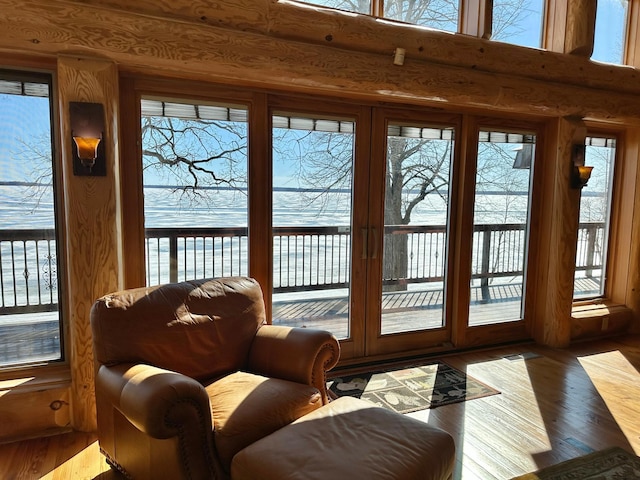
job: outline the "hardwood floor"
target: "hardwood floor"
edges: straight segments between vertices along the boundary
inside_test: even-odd
[[[458,450],[454,478],[469,480],[502,480],[593,451],[616,445],[640,455],[640,336],[628,336],[623,338],[583,342],[561,350],[523,344],[440,357],[444,361],[499,390],[501,394],[408,414],[444,429],[454,436]],[[86,479],[115,480],[121,477],[110,471],[99,453],[96,438],[90,434],[73,433],[0,446],[0,478],[4,480],[23,479]]]

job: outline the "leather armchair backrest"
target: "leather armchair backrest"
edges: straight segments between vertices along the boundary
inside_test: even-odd
[[[197,280],[146,288],[130,289],[106,295],[95,302],[91,310],[91,320],[95,359],[99,364],[112,365],[120,363],[144,363],[179,372],[199,380],[218,377],[240,369],[246,364],[249,348],[257,331],[265,322],[265,309],[260,285],[253,279],[245,277],[230,277],[226,278]]]

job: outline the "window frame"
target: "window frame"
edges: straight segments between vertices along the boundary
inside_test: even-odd
[[[575,293],[575,283],[576,279],[574,270],[574,283],[573,304],[580,304],[599,302],[608,297],[608,273],[610,261],[611,247],[612,238],[613,234],[614,208],[617,190],[616,185],[618,174],[617,168],[620,161],[620,134],[615,132],[605,132],[601,130],[593,129],[588,129],[586,138],[602,138],[615,139],[616,144],[615,149],[615,155],[611,166],[612,174],[607,188],[609,188],[607,204],[608,209],[605,224],[609,222],[605,229],[606,238],[603,239],[603,249],[602,282],[603,284],[600,289],[602,293],[598,294],[589,294],[577,297]],[[582,206],[582,190],[581,192],[578,222],[581,223],[580,219]],[[587,158],[587,164],[590,164]]]
[[[0,386],[6,381],[10,381],[8,387],[12,390],[23,388],[18,384],[14,385],[13,380],[20,377],[30,378],[30,388],[39,388],[61,385],[70,382],[69,369],[68,315],[69,310],[61,286],[66,284],[66,239],[64,231],[65,221],[62,178],[62,160],[60,154],[60,133],[58,109],[57,82],[54,65],[44,62],[18,62],[0,69],[1,78],[22,82],[38,82],[48,86],[51,164],[52,197],[56,266],[58,327],[60,342],[59,358],[47,360],[35,360],[10,364],[0,367]]]
[[[633,146],[626,140],[630,135],[629,129],[609,127],[596,122],[585,122],[587,129],[587,137],[614,137],[616,141],[616,150],[613,169],[614,173],[611,184],[611,201],[609,217],[609,235],[606,253],[607,259],[603,279],[604,283],[603,294],[582,298],[573,298],[573,307],[574,311],[586,306],[603,305],[623,305],[627,304],[626,293],[630,273],[628,264],[630,256],[633,214],[633,208],[621,208],[626,204],[633,201],[635,194],[635,181],[637,168],[630,159],[633,155]]]

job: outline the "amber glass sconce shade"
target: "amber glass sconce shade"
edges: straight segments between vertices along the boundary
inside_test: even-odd
[[[577,144],[573,146],[572,155],[572,164],[571,187],[575,189],[581,189],[586,186],[591,176],[593,168],[592,166],[585,166],[585,144]]]
[[[575,183],[577,188],[582,188],[587,185],[592,173],[593,167],[591,166],[576,166],[576,179]]]
[[[77,148],[77,154],[84,166],[92,168],[98,155],[98,147],[101,140],[100,138],[86,137],[80,137],[74,136],[73,139]]]
[[[103,105],[98,103],[76,102],[70,102],[69,107],[73,153],[73,167],[74,175],[81,176],[106,176],[106,162],[104,132],[104,112]]]

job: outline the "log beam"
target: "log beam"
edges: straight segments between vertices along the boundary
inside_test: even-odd
[[[591,22],[591,10],[580,12],[584,2],[595,4],[595,0],[550,0],[546,15],[549,35],[549,25],[555,32],[556,40],[545,40],[546,51],[486,40],[491,23],[485,5],[489,0],[474,0],[466,2],[472,11],[463,14],[463,22],[478,21],[478,37],[437,31],[423,27],[382,20],[366,15],[345,12],[314,5],[304,5],[284,0],[238,0],[212,3],[205,0],[138,0],[134,3],[127,0],[69,0],[71,4],[88,4],[135,14],[198,25],[205,25],[286,40],[294,40],[348,51],[382,55],[390,58],[396,47],[405,48],[407,60],[458,66],[474,70],[593,88],[601,88],[640,94],[640,72],[632,68],[598,64],[581,55],[565,55],[567,46],[585,41],[594,28],[583,26],[583,22]],[[571,41],[567,41],[565,33],[566,28],[571,28]]]
[[[52,2],[45,0],[29,0],[17,5],[10,0],[0,0],[0,50],[37,54],[84,53],[105,57],[119,64],[120,69],[135,72],[315,94],[323,94],[363,100],[488,109],[496,111],[554,116],[575,116],[640,123],[640,77],[635,69],[593,64],[576,56],[563,55],[423,29],[372,22],[372,16],[355,16],[355,25],[341,12],[309,8],[304,27],[314,24],[305,38],[299,10],[286,2],[248,2],[247,10],[234,5],[235,25],[259,25],[268,28],[269,37],[246,30],[231,30],[225,22],[230,14],[226,3],[207,7],[195,1],[196,7],[184,7],[185,3],[160,2],[155,16],[138,12],[147,1],[136,2],[135,13],[73,2]],[[408,56],[403,67],[392,64],[392,50],[379,53],[380,35],[390,44],[392,34],[398,34],[394,45],[407,47]],[[180,15],[175,20],[162,16],[163,9],[176,8]],[[198,6],[200,15],[197,20],[187,21],[185,14]],[[334,33],[324,33],[329,24],[335,26],[338,21],[342,22]],[[449,63],[460,62],[462,66],[447,65],[443,59],[449,56]],[[213,26],[214,18],[226,27]],[[100,4],[114,4],[118,0],[106,0]],[[322,39],[310,40],[321,32]],[[289,37],[306,40],[292,42]]]

